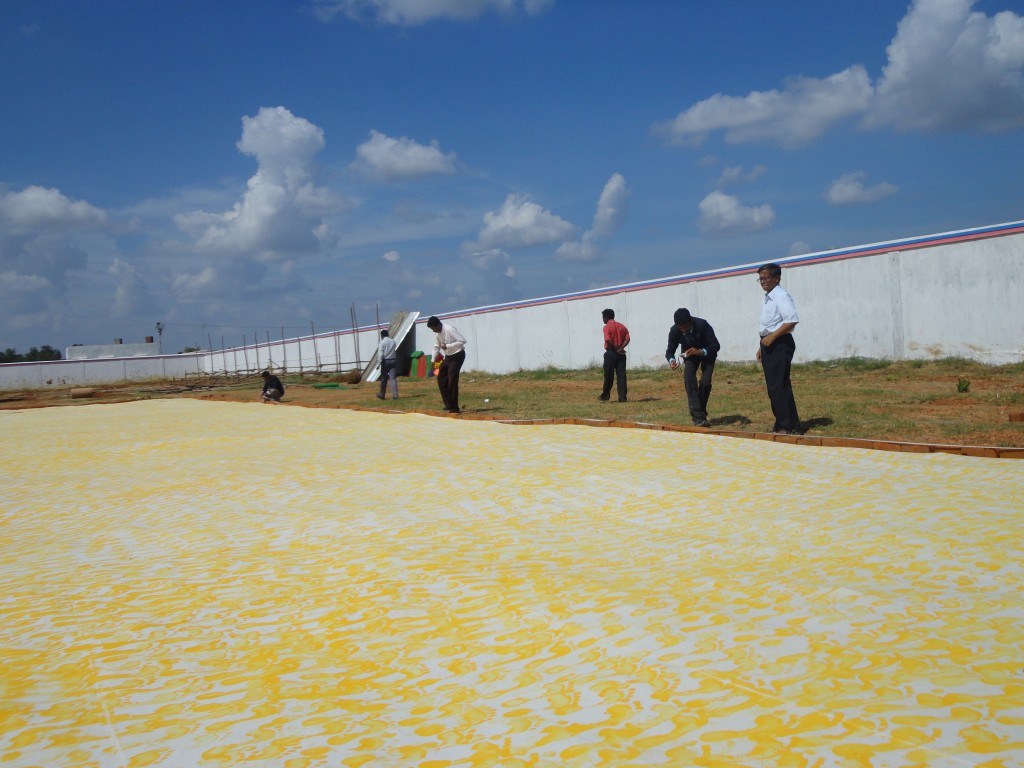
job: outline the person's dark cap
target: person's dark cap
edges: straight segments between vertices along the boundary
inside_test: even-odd
[[[674,321],[676,325],[685,325],[690,323],[692,319],[690,312],[687,308],[678,308],[674,314]]]

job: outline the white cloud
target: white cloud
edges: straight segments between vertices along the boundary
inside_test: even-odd
[[[798,256],[813,252],[810,245],[803,241],[796,241],[790,246],[788,256]]]
[[[216,287],[217,279],[217,271],[211,266],[207,266],[194,273],[179,273],[174,276],[172,287],[176,293],[186,296],[193,296],[205,293]]]
[[[606,183],[600,196],[593,222],[592,229],[596,236],[606,238],[614,234],[620,227],[628,210],[630,191],[623,176],[615,172]]]
[[[755,180],[767,172],[766,166],[759,164],[748,171],[741,166],[734,166],[725,168],[719,178],[715,181],[714,186],[718,188],[729,186],[733,184],[748,182]]]
[[[901,131],[943,132],[969,131],[1002,132],[1024,128],[1024,17],[1007,10],[989,16],[971,10],[978,0],[914,0],[887,49],[888,61],[878,82],[873,86],[864,67],[858,63],[824,79],[798,77],[787,81],[781,90],[756,91],[742,97],[716,94],[689,107],[672,120],[653,127],[672,144],[698,145],[712,133],[722,132],[727,143],[766,141],[793,148],[807,144],[844,119],[858,115],[867,129],[891,126]]]
[[[394,181],[414,179],[432,175],[455,173],[456,154],[452,152],[447,154],[441,152],[437,141],[432,141],[429,147],[405,137],[393,138],[375,130],[371,130],[369,139],[356,149],[358,159],[352,165],[354,169],[371,178],[381,181]]]
[[[474,19],[491,10],[508,15],[521,10],[529,15],[541,14],[554,4],[554,0],[314,0],[314,10],[321,19],[328,20],[339,14],[343,14],[353,19],[375,21],[379,23],[400,26],[416,26],[435,19],[446,19],[462,21]]]
[[[6,192],[0,195],[0,270],[14,274],[16,283],[36,286],[34,281],[25,281],[20,278],[37,276],[45,280],[48,285],[62,291],[65,286],[68,272],[87,269],[88,255],[83,245],[82,236],[110,228],[107,213],[84,201],[73,201],[55,189],[30,186],[19,192]]]
[[[867,73],[861,65],[855,65],[824,79],[797,77],[787,82],[784,89],[750,93],[745,98],[717,94],[694,105],[678,115],[674,120],[654,127],[672,143],[698,145],[712,132],[724,131],[725,140],[730,143],[769,141],[788,147],[798,147],[815,139],[837,121],[863,112],[870,103],[872,89]]]
[[[566,239],[572,235],[576,228],[571,224],[522,195],[510,194],[497,212],[486,212],[483,217],[484,225],[479,233],[477,242],[466,246],[464,250],[471,252],[487,250],[493,248],[515,248],[542,245]]]
[[[12,270],[0,271],[0,304],[4,309],[4,329],[27,329],[35,326],[46,327],[51,311],[60,311],[54,286],[49,280],[42,276],[34,274],[22,274]]]
[[[12,270],[0,272],[0,284],[1,294],[9,297],[19,293],[28,294],[44,291],[52,290],[52,284],[43,277],[36,275],[20,275]]]
[[[379,279],[384,279],[396,297],[400,296],[406,299],[418,299],[424,296],[436,296],[443,282],[441,275],[433,271],[434,267],[424,259],[417,260],[416,256],[389,261],[386,254],[382,258],[386,263],[373,270],[377,274]],[[397,254],[397,250],[389,253]]]
[[[501,274],[506,277],[516,277],[515,269],[511,264],[511,257],[505,250],[498,248],[488,249],[488,250],[469,253],[464,254],[463,258],[473,265],[477,270]]]
[[[290,254],[315,251],[331,236],[323,221],[325,214],[344,208],[344,203],[325,188],[315,186],[313,159],[324,146],[323,130],[304,119],[296,117],[284,107],[264,108],[254,117],[243,117],[243,133],[237,145],[240,151],[257,159],[258,169],[250,179],[244,196],[226,213],[195,211],[175,216],[175,221],[182,230],[194,238],[197,250],[216,253],[247,254],[265,260],[279,259]]]
[[[630,191],[623,176],[615,172],[606,183],[599,198],[591,229],[584,233],[579,241],[570,241],[562,243],[556,251],[556,258],[563,261],[588,262],[596,261],[604,256],[602,241],[606,240],[617,232],[625,217],[629,207]]]
[[[586,231],[579,241],[568,241],[561,244],[556,250],[555,257],[559,260],[585,263],[594,262],[604,257],[604,251],[592,231]]]
[[[281,286],[267,285],[267,278],[271,275],[286,283],[286,287],[292,288],[295,284],[287,285],[291,265],[286,262],[275,266],[272,273],[270,265],[242,256],[237,256],[221,260],[214,264],[209,264],[194,272],[179,272],[174,275],[171,287],[177,298],[185,302],[193,301],[216,302],[226,297],[256,299],[287,293]]]
[[[107,223],[107,213],[84,201],[72,201],[57,190],[30,185],[20,192],[8,192],[0,196],[0,232],[17,235],[65,232],[101,227]]]
[[[737,198],[715,190],[703,199],[699,205],[699,226],[702,232],[726,234],[761,230],[771,226],[776,215],[770,204],[756,207],[743,207]]]
[[[830,184],[825,196],[826,200],[833,205],[841,205],[874,202],[894,194],[899,189],[894,185],[888,182],[882,182],[871,187],[865,187],[862,181],[865,175],[862,171],[845,174]]]
[[[154,302],[146,283],[134,265],[115,257],[108,269],[108,273],[117,280],[114,297],[110,310],[112,317],[128,317],[136,314],[143,315],[153,310]]]
[[[27,343],[47,343],[56,345],[60,343],[46,336],[62,330],[77,332],[83,318],[77,318],[72,326],[70,322],[73,311],[69,307],[68,295],[61,282],[55,283],[42,274],[21,272],[12,270],[0,270],[0,305],[3,309],[0,319],[0,335],[6,339],[5,346],[12,346],[25,351],[21,345],[13,342],[13,335],[23,334],[39,340]]]
[[[261,169],[292,189],[298,188],[305,182],[309,174],[308,167],[313,157],[322,150],[325,144],[322,130],[305,119],[296,117],[285,107],[270,108],[262,107],[255,117],[243,116],[242,121],[243,127],[242,136],[236,145],[244,154],[256,157]]]
[[[85,276],[89,268],[89,252],[96,246],[97,236],[115,228],[106,212],[84,201],[73,201],[56,189],[31,186],[16,192],[0,187],[0,306],[3,310],[0,320],[0,332],[27,331],[34,333],[51,332],[63,326],[68,316],[69,284],[71,275]]]
[[[502,248],[493,248],[485,250],[463,253],[462,258],[466,261],[480,274],[481,286],[476,295],[477,301],[488,303],[498,303],[520,298],[519,284],[510,254]]]
[[[888,47],[888,62],[878,85],[876,103],[866,122],[870,127],[888,124],[905,131],[966,131],[999,132],[1024,128],[1024,18],[1010,11],[1003,11],[991,17],[972,10],[976,0],[916,0],[898,26],[896,35]]]
[[[381,258],[386,261],[392,263],[399,261],[401,257],[398,251],[390,250],[383,254]]]

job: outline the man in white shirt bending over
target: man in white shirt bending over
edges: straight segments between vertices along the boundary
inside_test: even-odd
[[[466,339],[453,326],[441,322],[437,316],[431,316],[427,322],[427,327],[435,333],[436,341],[433,350],[433,362],[440,362],[440,367],[437,372],[438,385],[445,411],[456,414],[461,413],[459,402],[459,376],[466,357],[465,349]]]

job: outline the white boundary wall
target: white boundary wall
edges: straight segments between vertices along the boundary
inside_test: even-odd
[[[178,379],[203,373],[204,354],[181,354],[156,356],[11,363],[0,365],[0,390],[39,389],[123,383],[140,381]]]
[[[796,361],[840,359],[856,356],[885,359],[928,359],[957,356],[992,364],[1024,362],[1024,313],[1019,309],[1024,278],[1024,221],[1016,223],[777,260],[783,268],[782,284],[794,297],[801,321],[794,334],[797,345]],[[468,339],[466,369],[500,373],[553,366],[572,370],[600,363],[603,353],[601,310],[609,306],[630,330],[629,367],[664,366],[667,337],[674,311],[681,306],[711,322],[722,345],[720,360],[752,361],[758,346],[757,321],[764,293],[756,282],[757,263],[743,266],[495,307],[486,307],[439,316],[456,326]],[[417,328],[420,349],[429,350],[434,336],[423,326]]]
[[[783,285],[794,297],[801,320],[796,330],[797,361],[838,359],[856,356],[886,359],[926,359],[955,356],[996,364],[1024,361],[1024,313],[1019,308],[1024,280],[1024,221],[776,260],[783,266]],[[763,293],[755,281],[756,264],[442,314],[468,338],[466,369],[498,373],[554,367],[576,369],[599,364],[603,353],[601,310],[609,306],[630,330],[629,365],[633,368],[663,366],[667,335],[675,308],[684,307],[711,322],[722,344],[720,360],[751,361],[757,348],[757,321]],[[137,358],[0,364],[0,390],[177,378],[195,374],[255,372],[269,366],[287,372],[353,370],[369,360],[377,346],[380,331],[374,326],[196,354]],[[425,326],[425,311],[403,349],[431,352],[434,336]]]

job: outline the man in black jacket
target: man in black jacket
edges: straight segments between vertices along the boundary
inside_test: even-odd
[[[264,403],[280,403],[282,397],[284,393],[284,386],[279,378],[273,375],[269,371],[265,370],[260,374],[263,378],[263,386],[261,394],[261,398]]]
[[[681,347],[683,360],[683,376],[690,414],[694,425],[701,427],[710,427],[707,417],[707,407],[712,387],[712,380],[715,362],[720,346],[712,327],[706,320],[692,316],[687,308],[679,308],[674,314],[674,323],[669,332],[666,358],[674,371],[677,367],[676,350]],[[697,377],[698,368],[701,372],[699,383]]]

